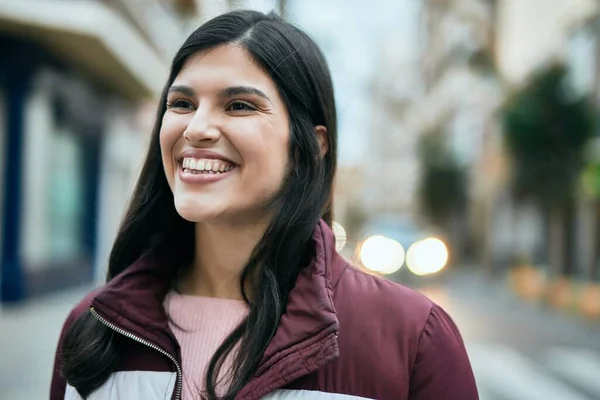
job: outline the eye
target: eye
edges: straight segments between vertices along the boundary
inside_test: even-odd
[[[190,101],[182,99],[177,99],[172,102],[168,102],[167,104],[167,108],[172,109],[172,108],[177,109],[192,109],[195,107],[194,106]]]
[[[240,112],[241,111],[254,111],[258,108],[255,107],[251,104],[245,101],[244,101],[237,100],[230,103],[227,108],[228,111]]]

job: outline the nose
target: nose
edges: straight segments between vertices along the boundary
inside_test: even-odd
[[[209,110],[203,110],[199,108],[196,111],[192,119],[183,134],[184,138],[191,144],[212,143],[218,141],[221,135],[219,127],[214,118],[212,118]]]

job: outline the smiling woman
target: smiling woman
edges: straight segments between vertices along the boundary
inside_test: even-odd
[[[450,316],[424,296],[389,281],[366,274],[352,267],[336,252],[330,209],[336,162],[337,127],[332,82],[325,59],[313,41],[304,33],[275,15],[239,10],[215,18],[200,27],[188,38],[175,57],[161,100],[146,161],[111,254],[107,283],[84,298],[67,319],[58,345],[50,399],[261,399],[477,399],[477,391],[462,339]]]
[[[183,218],[193,222],[206,222],[196,226],[206,232],[210,223],[241,218],[258,223],[263,223],[271,202],[283,182],[288,160],[287,151],[290,134],[290,123],[285,105],[274,82],[256,63],[245,48],[237,44],[227,44],[192,56],[186,62],[168,91],[166,112],[163,117],[160,138],[163,162],[167,179],[174,196],[176,209]],[[221,171],[217,174],[205,173],[199,174],[198,170]],[[189,160],[187,168],[182,164],[186,156]]]

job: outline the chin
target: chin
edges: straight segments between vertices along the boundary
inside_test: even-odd
[[[190,222],[203,222],[217,218],[224,212],[222,206],[215,207],[214,202],[200,201],[196,198],[190,198],[187,196],[175,197],[175,208],[178,214],[184,219]]]

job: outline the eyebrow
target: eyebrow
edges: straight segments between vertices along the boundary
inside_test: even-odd
[[[234,87],[230,87],[223,90],[218,94],[222,97],[231,97],[236,95],[240,95],[244,94],[249,95],[256,95],[270,102],[271,102],[270,98],[262,91],[254,87],[248,86],[236,86]]]
[[[179,93],[190,97],[194,97],[196,96],[196,92],[195,91],[192,87],[184,85],[173,85],[169,88],[168,93]]]
[[[256,95],[270,102],[271,102],[270,98],[262,91],[254,87],[248,86],[232,86],[234,87],[229,87],[220,91],[219,94],[220,97],[229,97],[246,94],[247,95]],[[192,87],[185,85],[174,85],[169,88],[168,93],[179,93],[191,97],[196,97],[196,92]]]

